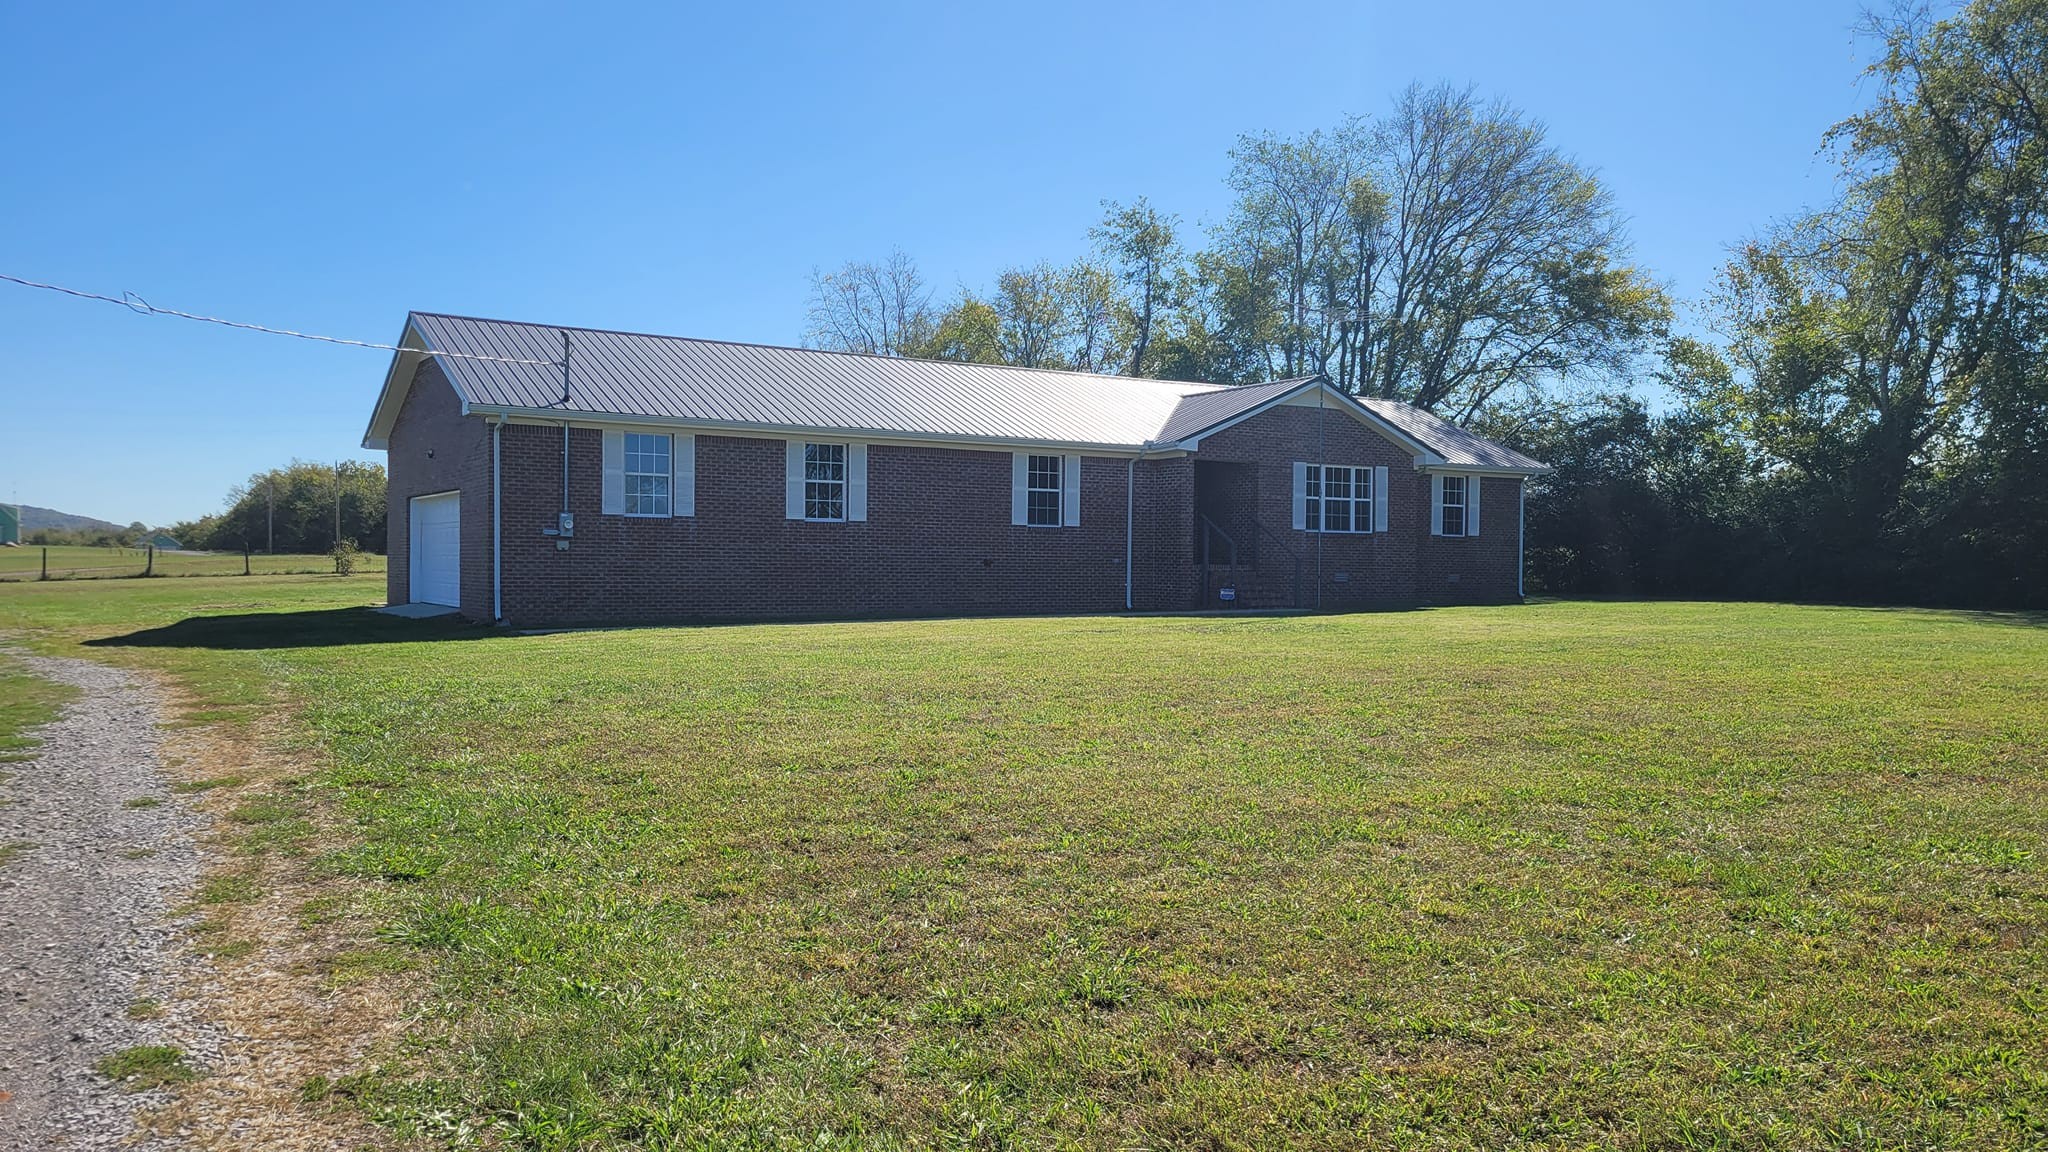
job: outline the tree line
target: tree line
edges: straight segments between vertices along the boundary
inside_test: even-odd
[[[332,552],[340,540],[379,554],[386,549],[386,470],[381,464],[348,462],[337,465],[296,460],[284,467],[259,472],[229,491],[223,512],[176,524],[165,530],[189,549],[304,554]]]
[[[2048,264],[2048,137],[2048,0],[1977,0],[1940,21],[1916,10],[1870,20],[1869,108],[1829,130],[1821,144],[1840,166],[1837,198],[1823,209],[1776,222],[1734,250],[1687,332],[1673,322],[1680,306],[1632,256],[1613,198],[1595,173],[1551,145],[1544,127],[1509,104],[1449,86],[1408,88],[1385,113],[1297,135],[1248,134],[1228,154],[1229,212],[1195,243],[1181,219],[1146,200],[1107,203],[1082,258],[1001,271],[990,290],[939,300],[905,253],[813,274],[806,339],[821,348],[1237,384],[1320,374],[1348,392],[1411,402],[1553,463],[1557,474],[1532,486],[1527,510],[1532,584],[1541,591],[2036,606],[2048,604]]]
[[[110,525],[72,528],[43,527],[29,530],[22,534],[21,544],[32,546],[142,547],[152,534],[148,526],[138,521],[123,527]]]
[[[986,295],[966,290],[938,305],[912,260],[902,253],[813,275],[808,312],[808,342],[834,349],[1238,384],[1324,373],[1347,391],[1402,399],[1464,419],[1564,375],[1621,369],[1665,330],[1671,310],[1661,290],[1632,262],[1611,198],[1594,175],[1548,143],[1544,128],[1503,102],[1483,102],[1468,89],[1410,87],[1377,122],[1354,116],[1326,133],[1243,136],[1229,155],[1233,207],[1202,248],[1189,245],[1182,221],[1145,200],[1106,204],[1087,255],[1063,267],[1047,263],[1002,271]]]

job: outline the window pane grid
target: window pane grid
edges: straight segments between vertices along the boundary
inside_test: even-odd
[[[1444,476],[1442,480],[1441,515],[1440,534],[1446,536],[1466,536],[1466,476]]]
[[[1064,476],[1064,457],[1056,455],[1032,455],[1027,458],[1027,524],[1031,526],[1058,526],[1062,525]]]
[[[846,445],[837,444],[807,444],[804,448],[805,483],[804,488],[805,519],[818,520],[845,520]]]
[[[1311,465],[1305,465],[1305,522],[1309,530],[1336,533],[1367,533],[1373,530],[1372,468],[1364,466]]]
[[[625,510],[627,515],[664,516],[670,515],[670,495],[672,439],[666,434],[625,433],[623,454]]]

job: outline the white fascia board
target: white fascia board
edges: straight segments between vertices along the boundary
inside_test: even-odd
[[[1500,478],[1529,478],[1552,474],[1555,470],[1546,466],[1534,468],[1517,468],[1456,464],[1440,460],[1427,466],[1418,463],[1418,470],[1428,473],[1475,475]]]
[[[513,423],[588,428],[655,428],[690,431],[704,434],[785,440],[799,435],[824,441],[972,450],[1003,451],[1028,449],[1122,458],[1156,458],[1186,454],[1176,446],[1146,447],[1142,445],[1059,441],[929,433],[913,434],[886,430],[786,425],[636,415],[562,411],[550,409],[466,404],[465,414],[500,416]]]
[[[394,352],[387,374],[362,441],[362,448],[373,450],[388,450],[390,432],[396,420],[419,364],[431,354],[431,349],[409,316],[397,343],[399,350]],[[467,400],[451,373],[449,378],[467,414]]]

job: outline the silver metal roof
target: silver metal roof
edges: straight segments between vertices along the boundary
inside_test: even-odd
[[[1271,382],[1263,384],[1221,388],[1183,397],[1155,438],[1163,442],[1178,442],[1273,401],[1279,400],[1314,383],[1319,378],[1306,377]]]
[[[421,351],[398,353],[364,443],[382,447],[419,354],[434,355],[470,410],[513,415],[610,417],[741,428],[790,428],[895,437],[1079,446],[1129,451],[1172,445],[1313,385],[1316,377],[1239,387],[956,362],[932,361],[533,324],[414,312],[402,343]],[[1425,421],[1396,422],[1382,407],[1407,408],[1389,401],[1373,401],[1370,413],[1454,463],[1459,459],[1410,426],[1449,429],[1463,439],[1443,438],[1455,450],[1477,445],[1522,464],[1484,465],[1537,470],[1543,466],[1413,409]],[[567,396],[560,367],[568,337]]]
[[[921,436],[1134,447],[1155,439],[1183,397],[1217,390],[1216,386],[966,363],[931,361],[526,324],[414,313],[413,323],[429,350],[560,360],[565,330],[569,338],[568,403],[563,403],[563,373],[552,367],[445,358],[441,364],[471,407],[650,417],[716,424],[784,426]]]
[[[1378,398],[1357,398],[1361,405],[1415,439],[1427,445],[1450,466],[1497,469],[1508,471],[1549,472],[1547,465],[1447,421],[1428,411],[1397,401]]]

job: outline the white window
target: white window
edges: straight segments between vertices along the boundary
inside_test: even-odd
[[[1056,527],[1063,523],[1064,457],[1057,455],[1030,455],[1027,466],[1027,524],[1031,526]]]
[[[1080,489],[1083,457],[1076,454],[1058,455],[1012,451],[1011,523],[1016,526],[1049,527],[1074,527],[1080,524]]]
[[[868,520],[868,445],[864,443],[807,442],[791,439],[786,442],[786,519],[834,523],[862,522]]]
[[[803,450],[803,502],[804,519],[820,521],[842,521],[846,519],[847,456],[845,444],[805,443]]]
[[[1467,535],[1467,493],[1468,477],[1460,475],[1445,475],[1441,477],[1440,524],[1439,535],[1461,537]]]
[[[1374,531],[1374,469],[1370,467],[1308,464],[1305,470],[1305,527],[1309,530],[1337,533]]]
[[[667,434],[628,433],[624,433],[624,514],[631,516],[667,517],[671,514],[672,438]]]
[[[633,432],[620,429],[605,429],[602,433],[602,462],[601,515],[644,517],[694,516],[695,509],[695,436],[688,434]]]

